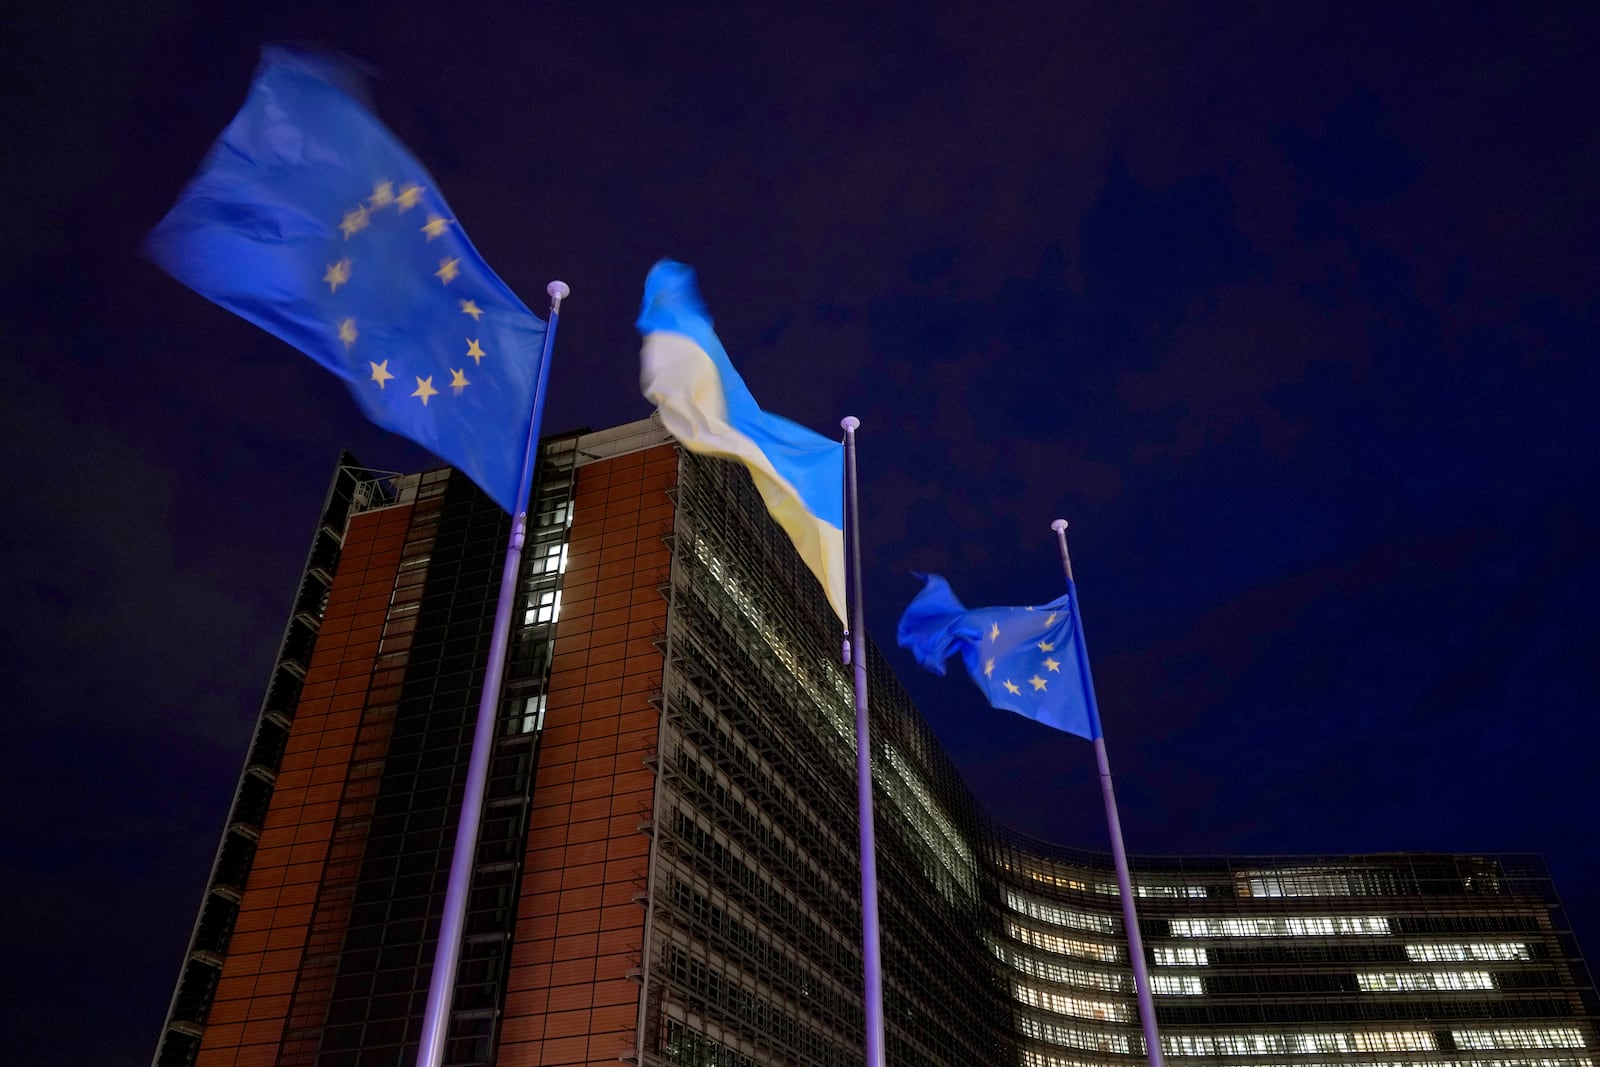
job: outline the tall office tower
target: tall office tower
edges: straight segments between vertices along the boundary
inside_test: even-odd
[[[834,616],[739,467],[682,454],[651,421],[543,441],[447,1050],[447,1064],[764,1067],[860,1064],[863,1026],[852,696]],[[154,1060],[169,1065],[408,1065],[414,1063],[509,519],[453,471],[376,475],[343,456],[329,493]],[[1134,861],[1135,878],[1165,1056],[1175,1065],[1595,1067],[1595,992],[1537,857],[1415,855]],[[1106,856],[1028,839],[993,825],[972,798],[892,675],[872,656],[870,673],[889,1064],[1129,1067],[1146,1062],[1115,882]]]

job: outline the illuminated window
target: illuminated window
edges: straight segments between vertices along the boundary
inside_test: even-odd
[[[1052,886],[1080,891],[1085,891],[1088,887],[1080,878],[1072,876],[1060,874],[1026,865],[1021,872],[1033,881]],[[1016,871],[1016,867],[1007,862],[1001,865],[1008,870]]]
[[[1019,1021],[1019,1028],[1025,1036],[1057,1045],[1094,1051],[1129,1054],[1131,1050],[1131,1042],[1127,1035],[1118,1033],[1084,1029],[1075,1026],[1056,1023],[1024,1015]]]
[[[1008,890],[1007,895],[1008,906],[1016,911],[1053,924],[1104,934],[1113,934],[1116,928],[1113,920],[1108,916],[1088,914],[1054,905]]]
[[[1018,953],[1012,953],[1009,958],[1010,965],[1020,972],[1039,979],[1111,993],[1123,993],[1132,991],[1126,976],[1073,967],[1052,961],[1039,959]],[[990,945],[997,956],[1004,960],[1007,956],[1005,950],[997,945]]]
[[[1034,1049],[1022,1049],[1021,1054],[1023,1067],[1106,1067],[1105,1061],[1091,1061],[1049,1053]]]
[[[1201,979],[1194,975],[1174,975],[1159,974],[1150,976],[1152,993],[1167,995],[1203,995],[1204,991]]]
[[[1115,962],[1121,954],[1115,946],[1059,936],[1036,930],[1021,923],[1008,921],[1007,926],[1008,933],[1024,943],[1050,952],[1105,962]]]
[[[1584,1036],[1578,1028],[1530,1027],[1526,1028],[1512,1028],[1453,1030],[1452,1035],[1459,1048],[1474,1050],[1546,1048],[1586,1048]]]
[[[1171,921],[1172,935],[1184,937],[1300,937],[1389,934],[1389,920],[1378,916],[1341,916],[1330,917],[1226,918],[1175,919]]]
[[[1161,1043],[1164,1051],[1178,1056],[1249,1056],[1279,1054],[1316,1054],[1391,1051],[1434,1051],[1437,1046],[1432,1033],[1427,1031],[1344,1031],[1303,1033],[1187,1034],[1162,1034]]]
[[[1481,943],[1460,943],[1406,944],[1406,952],[1409,959],[1418,962],[1512,961],[1532,959],[1527,944],[1514,942],[1485,942]]]
[[[1030,1006],[1081,1018],[1112,1022],[1131,1022],[1133,1017],[1131,1006],[1124,1003],[1090,999],[1037,988],[1019,983],[1014,986],[1014,996],[1021,1002]]]
[[[535,696],[530,696],[523,699],[520,706],[513,715],[518,725],[518,732],[536,734],[542,730],[545,715],[547,696],[542,693]]]
[[[554,542],[547,545],[536,547],[530,561],[530,568],[533,574],[565,573],[568,547],[564,542]]]
[[[1436,1049],[1436,1042],[1432,1033],[1427,1031],[1358,1031],[1352,1035],[1354,1047],[1359,1051],[1365,1052],[1384,1051],[1430,1051]]]
[[[1206,888],[1198,886],[1145,884],[1137,882],[1134,887],[1135,896],[1140,899],[1205,899],[1208,895]],[[1100,895],[1120,897],[1121,893],[1120,886],[1113,882],[1098,882],[1093,885],[1093,891]]]
[[[893,774],[879,778],[896,801],[896,806],[908,819],[917,833],[950,876],[970,895],[976,890],[976,867],[970,848],[909,761],[893,746],[887,744],[884,748],[885,761]],[[944,890],[945,880],[930,870],[930,879],[938,889]]]
[[[1312,897],[1393,894],[1400,891],[1392,873],[1367,869],[1303,867],[1274,870],[1241,871],[1235,877],[1235,889],[1240,897]]]
[[[1204,966],[1208,964],[1207,950],[1203,948],[1179,947],[1158,947],[1152,949],[1155,963],[1166,966]]]
[[[562,502],[546,508],[542,508],[535,514],[535,526],[545,528],[559,526],[565,527],[571,525],[573,510],[570,502]]]
[[[1399,992],[1477,990],[1490,990],[1496,988],[1489,972],[1475,971],[1471,972],[1399,972],[1363,973],[1356,976],[1360,989],[1369,992]]]
[[[555,622],[559,612],[561,594],[559,590],[544,590],[534,593],[525,614],[524,625],[546,624]]]

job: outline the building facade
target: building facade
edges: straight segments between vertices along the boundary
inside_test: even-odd
[[[651,421],[543,441],[446,1057],[450,1065],[640,1064],[703,1067],[826,1067],[861,1063],[863,1024],[852,695],[831,610],[739,468],[681,453]],[[414,1063],[509,519],[457,473],[375,475],[343,456],[326,501],[155,1056],[155,1065],[369,1067]],[[1593,1067],[1599,1038],[1594,988],[1537,856],[1413,855],[1133,861],[1165,1058],[1174,1063],[1315,1067],[1327,1064]],[[888,1058],[893,1066],[1130,1067],[1145,1061],[1115,880],[1107,857],[1025,838],[994,825],[973,799],[898,684],[874,654],[869,658]]]

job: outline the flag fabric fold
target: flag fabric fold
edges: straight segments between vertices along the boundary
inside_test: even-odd
[[[241,108],[173,209],[150,234],[145,247],[155,261],[184,284],[284,340],[342,378],[369,419],[420,444],[467,474],[509,513],[524,509],[517,497],[546,327],[490,269],[467,239],[428,172],[360,101],[360,76],[339,59],[269,47]],[[243,403],[282,402],[288,398],[251,397]]]
[[[966,609],[942,576],[925,574],[925,586],[905,610],[897,629],[898,644],[910,651],[922,667],[943,676],[948,657],[959,653],[970,677],[994,707],[1018,713],[1052,727],[1092,740],[1102,736],[1073,596],[1070,592],[1043,606]]]
[[[637,326],[642,336],[641,387],[645,397],[657,405],[665,428],[689,451],[740,461],[749,471],[775,521],[791,538],[802,560],[816,576],[840,620],[847,620],[844,550],[843,446],[791,421],[761,409],[733,367],[698,292],[693,268],[665,259],[649,271]]]

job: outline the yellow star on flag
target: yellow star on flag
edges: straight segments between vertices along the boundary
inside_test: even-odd
[[[988,677],[992,676],[995,665],[995,659],[992,657],[986,660],[983,668],[985,676]]]
[[[483,312],[476,304],[474,300],[460,300],[460,309],[462,313],[473,317],[475,322],[480,320]]]
[[[447,285],[459,275],[459,258],[445,258],[440,260],[440,269],[433,273],[440,278],[442,283]]]
[[[330,287],[330,293],[336,292],[338,287],[349,282],[351,274],[351,260],[346,258],[329,265],[322,280],[328,283]]]
[[[399,211],[403,213],[420,202],[424,188],[418,185],[412,184],[404,187],[394,199]]]
[[[364,205],[345,213],[339,226],[347,240],[355,233],[369,226],[369,211]]]
[[[1013,695],[1017,695],[1021,693],[1020,687],[1016,685],[1008,679],[1003,683],[1007,691]]]
[[[382,390],[385,386],[386,382],[395,376],[387,370],[389,361],[385,360],[381,363],[368,361],[371,368],[371,380],[377,383]]]
[[[475,359],[475,365],[481,365],[481,360],[486,354],[481,347],[479,340],[468,338],[468,344],[469,346],[466,355]]]
[[[456,395],[460,395],[464,388],[471,383],[465,377],[464,370],[456,369],[451,369],[452,378],[450,386]]]
[[[428,403],[429,398],[438,394],[438,390],[433,387],[433,375],[425,379],[420,376],[416,377],[417,389],[410,395],[421,399],[424,406]]]
[[[1036,675],[1028,680],[1032,686],[1035,692],[1046,690],[1047,680]]]
[[[368,201],[371,210],[378,210],[394,202],[393,182],[389,181],[380,181],[374,185],[373,192]]]
[[[1059,662],[1052,658],[1047,657],[1043,662],[1047,669],[1053,672],[1059,673]]]
[[[1054,645],[1047,641],[1042,641],[1037,643],[1037,646],[1041,652],[1047,653],[1054,650]]]
[[[1053,625],[1058,617],[1058,613],[1052,612],[1047,618],[1045,622],[1046,627]]]
[[[346,318],[338,323],[338,336],[347,349],[352,346],[359,335],[353,318]]]
[[[447,219],[437,215],[430,214],[427,221],[420,231],[427,235],[427,240],[430,241],[442,235],[453,220]]]
[[[997,622],[993,623],[989,637],[992,642],[997,640],[1000,635],[1000,629]]]

